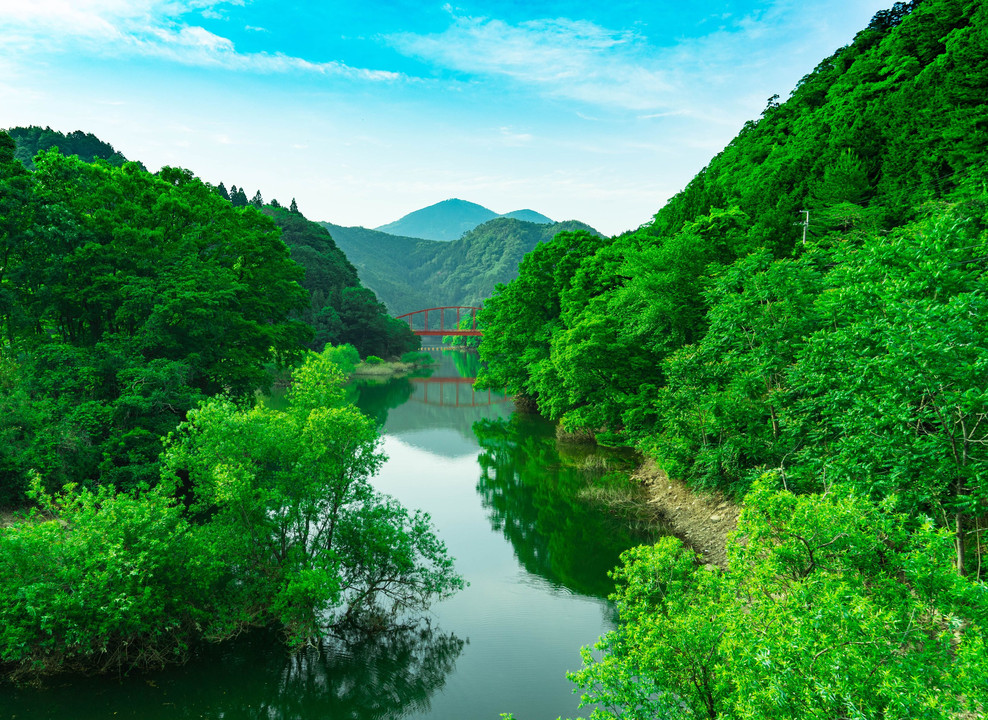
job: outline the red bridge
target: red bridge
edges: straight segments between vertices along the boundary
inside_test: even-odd
[[[481,308],[472,306],[448,306],[420,310],[397,316],[397,319],[407,320],[410,328],[414,334],[421,336],[482,336],[482,331],[477,327],[476,318],[476,312]],[[459,324],[464,311],[468,311],[471,321],[471,329],[459,329]],[[422,328],[416,329],[413,324],[414,319],[421,319]],[[430,325],[430,313],[432,313],[433,321]],[[453,311],[455,311],[455,321],[453,317]]]

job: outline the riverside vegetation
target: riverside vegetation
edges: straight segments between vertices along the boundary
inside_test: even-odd
[[[620,623],[572,675],[597,718],[947,718],[982,715],[988,703],[983,535],[988,515],[985,277],[988,237],[986,88],[988,8],[972,0],[915,0],[895,5],[802,80],[785,103],[777,99],[643,228],[611,239],[580,231],[559,234],[524,257],[516,280],[499,288],[481,315],[486,384],[525,395],[568,430],[594,433],[603,443],[634,445],[679,479],[735,496],[745,505],[722,572],[673,539],[630,551],[614,574]],[[316,235],[295,254],[312,274],[293,264],[274,222],[296,223],[298,210],[208,187],[183,170],[166,169],[153,176],[119,158],[95,165],[42,152],[31,174],[15,161],[13,143],[0,134],[0,192],[3,492],[19,500],[28,488],[38,505],[32,518],[0,533],[1,663],[8,676],[27,678],[61,670],[149,668],[183,656],[201,638],[224,638],[254,624],[278,625],[290,640],[312,642],[355,621],[377,627],[398,609],[451,593],[460,583],[426,519],[374,494],[365,480],[379,460],[370,426],[342,402],[331,354],[305,355],[316,333],[338,338],[349,310],[374,310],[368,293],[344,293],[328,236]],[[250,397],[276,366],[302,362],[286,410],[250,406]],[[384,586],[376,568],[391,569],[404,583]],[[322,277],[323,298],[297,284]]]
[[[13,138],[0,132],[0,504],[32,506],[26,517],[0,530],[0,673],[7,678],[32,681],[57,672],[126,672],[183,660],[198,642],[223,640],[253,626],[279,627],[289,645],[317,643],[331,633],[387,628],[463,585],[427,517],[375,492],[368,481],[382,460],[375,423],[344,402],[342,365],[352,367],[360,352],[351,345],[309,351],[312,342],[350,338],[364,353],[400,354],[418,345],[405,325],[389,319],[326,234],[290,208],[238,205],[185,170],[165,168],[155,175],[118,157],[89,163],[48,149],[36,155],[30,172],[17,160]],[[291,367],[292,380],[285,407],[276,410],[255,402],[256,392]],[[86,135],[67,137],[97,148]]]
[[[988,6],[962,0],[897,3],[799,82],[788,101],[771,100],[760,119],[752,122],[643,228],[612,239],[565,232],[525,256],[517,279],[500,287],[482,311],[484,383],[527,396],[567,429],[589,431],[605,442],[634,445],[675,478],[733,496],[745,505],[723,570],[713,569],[675,539],[629,552],[615,574],[620,626],[584,654],[584,668],[572,675],[597,718],[940,718],[980,716],[988,709],[988,592],[983,581],[988,504],[988,283],[988,193],[985,189]]]

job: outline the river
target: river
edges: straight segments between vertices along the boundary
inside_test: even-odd
[[[469,586],[451,599],[434,605],[425,620],[407,631],[375,637],[354,645],[330,645],[290,657],[274,638],[259,632],[224,646],[208,648],[184,666],[145,676],[56,680],[44,689],[0,689],[0,718],[78,720],[195,718],[479,720],[497,720],[501,712],[512,712],[520,720],[550,719],[578,715],[578,697],[564,674],[580,666],[579,649],[614,626],[607,574],[624,548],[653,539],[650,530],[640,531],[634,522],[605,511],[587,499],[589,483],[601,484],[602,473],[627,467],[628,459],[579,446],[558,445],[553,428],[540,418],[514,413],[512,402],[502,394],[475,391],[467,380],[478,371],[477,356],[453,351],[432,351],[438,361],[429,378],[404,378],[377,385],[354,385],[352,400],[381,424],[387,461],[373,483],[408,506],[428,511]],[[602,484],[620,489],[619,473],[605,478]]]

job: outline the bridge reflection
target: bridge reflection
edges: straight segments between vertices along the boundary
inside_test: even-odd
[[[502,404],[512,399],[507,394],[490,390],[477,390],[473,387],[476,377],[413,377],[408,379],[416,388],[409,401],[441,407],[479,407]]]

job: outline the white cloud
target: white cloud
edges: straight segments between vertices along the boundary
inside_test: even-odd
[[[240,53],[232,41],[182,19],[193,11],[205,17],[221,16],[222,5],[243,5],[242,0],[29,0],[0,0],[0,46],[26,53],[33,51],[66,52],[82,46],[87,51],[106,56],[134,56],[158,58],[185,65],[217,67],[233,70],[273,73],[303,72],[375,82],[400,80],[403,76],[394,72],[352,67],[340,62],[315,62],[281,53]]]
[[[466,16],[447,5],[451,25],[438,34],[400,33],[387,38],[399,52],[429,62],[442,69],[474,76],[483,82],[507,78],[518,86],[546,96],[574,101],[585,110],[634,111],[640,119],[658,120],[679,116],[732,128],[761,111],[765,100],[752,103],[749,98],[769,87],[783,95],[821,58],[849,40],[846,24],[819,12],[818,7],[788,0],[772,0],[759,4],[746,14],[718,14],[699,21],[692,36],[661,37],[662,28],[637,24],[628,28],[609,29],[589,21],[561,18],[532,20],[512,24],[496,18]],[[855,12],[868,13],[861,0],[839,0],[835,14],[853,8]],[[852,28],[861,21],[849,21]]]
[[[535,138],[531,133],[523,132],[519,132],[510,127],[499,127],[500,136],[504,144],[508,146],[517,146],[526,145],[532,142]]]
[[[428,35],[404,33],[391,36],[389,40],[400,52],[430,61],[455,71],[483,75],[507,77],[523,85],[532,86],[549,95],[594,104],[641,110],[650,110],[666,106],[671,86],[664,72],[655,63],[645,59],[646,42],[634,32],[610,30],[588,21],[561,18],[528,21],[514,25],[495,19],[454,16],[453,23],[443,33]]]

